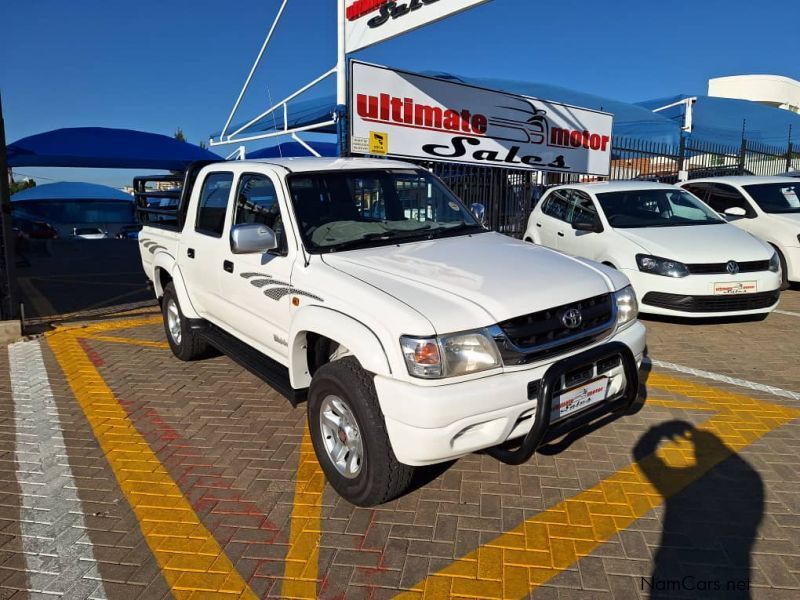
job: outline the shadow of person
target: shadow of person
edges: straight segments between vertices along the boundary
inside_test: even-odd
[[[695,429],[690,423],[675,420],[652,427],[639,440],[633,451],[634,458],[649,480],[665,499],[662,534],[659,547],[655,554],[652,576],[642,578],[639,587],[652,598],[709,598],[750,599],[751,551],[763,514],[764,488],[761,477],[747,462],[729,448],[712,432]],[[672,467],[655,453],[663,441],[688,442],[693,446],[694,462],[687,467]]]

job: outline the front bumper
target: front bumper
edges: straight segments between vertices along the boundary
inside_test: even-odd
[[[375,385],[384,415],[388,434],[396,457],[401,463],[417,466],[439,463],[524,436],[532,429],[538,403],[538,387],[534,384],[543,380],[549,368],[559,361],[553,360],[533,367],[509,370],[493,376],[451,384],[435,386],[421,386],[383,376],[375,376]],[[608,341],[622,342],[630,350],[637,365],[642,361],[645,345],[645,327],[638,321]],[[619,365],[605,373],[609,378],[607,398],[614,399],[626,389],[627,383],[623,365]],[[609,405],[608,400],[599,405]]]
[[[779,274],[768,271],[730,275],[725,274],[701,275],[694,274],[683,278],[673,278],[644,273],[637,270],[623,269],[623,273],[630,279],[640,303],[640,312],[661,315],[699,318],[716,317],[730,317],[759,314],[771,312],[778,305],[778,294],[781,283]],[[716,283],[745,283],[754,281],[757,290],[753,293],[714,295],[714,288]]]
[[[787,276],[790,282],[800,282],[800,247],[786,247],[782,249],[787,265]]]

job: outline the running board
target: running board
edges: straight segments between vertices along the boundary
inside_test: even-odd
[[[188,325],[212,346],[261,379],[289,400],[292,405],[296,407],[301,402],[306,400],[307,389],[296,390],[291,386],[288,369],[284,366],[267,356],[215,325],[201,319],[192,319]]]

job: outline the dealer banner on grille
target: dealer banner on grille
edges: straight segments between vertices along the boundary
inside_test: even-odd
[[[350,53],[399,35],[486,2],[490,0],[406,0],[402,1],[386,0],[339,0],[345,2],[345,19],[346,51]]]
[[[493,90],[352,61],[350,83],[350,148],[352,153],[479,164],[488,166],[608,176],[610,170],[612,114]]]

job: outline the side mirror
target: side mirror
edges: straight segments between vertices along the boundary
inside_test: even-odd
[[[274,231],[265,225],[261,224],[240,224],[232,227],[230,236],[231,240],[231,251],[235,254],[239,254],[262,253],[277,248],[277,242]]]
[[[481,225],[485,227],[487,225],[486,214],[486,210],[484,205],[480,203],[474,203],[469,207],[472,213]]]
[[[603,229],[602,225],[598,219],[593,221],[578,221],[572,223],[572,228],[577,231],[581,231],[593,233],[601,233]]]
[[[728,217],[732,217],[741,218],[747,216],[747,212],[744,208],[740,207],[732,207],[725,209],[723,214]]]

